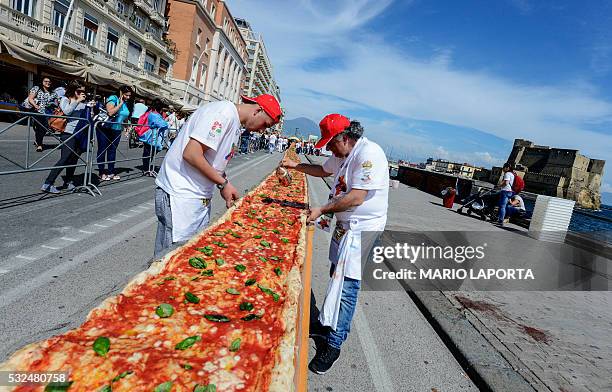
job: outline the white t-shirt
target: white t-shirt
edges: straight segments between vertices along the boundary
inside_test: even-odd
[[[365,144],[353,159],[348,168],[343,166],[347,158],[330,157],[323,165],[324,170],[335,175],[335,179],[331,196],[338,197],[349,192],[353,189],[369,190],[365,200],[361,205],[346,211],[334,214],[338,221],[345,222],[355,218],[360,221],[372,219],[380,219],[386,221],[388,205],[389,173],[388,164],[385,154],[381,147],[375,143],[366,139]]]
[[[269,143],[271,144],[275,144],[277,140],[277,137],[275,135],[271,135],[269,139]]]
[[[521,196],[517,195],[516,195],[511,198],[519,202],[519,205],[516,207],[524,211],[526,210],[523,198]]]
[[[509,171],[504,174],[503,179],[504,180],[506,181],[506,185],[500,190],[507,191],[512,191],[512,187],[514,180],[514,174],[511,172]]]
[[[236,105],[228,101],[220,101],[201,106],[192,114],[168,151],[156,180],[157,185],[172,196],[182,198],[208,199],[212,197],[215,184],[183,159],[184,149],[191,138],[211,148],[204,153],[205,159],[220,173],[224,172],[227,165],[237,149],[240,133],[240,122]]]

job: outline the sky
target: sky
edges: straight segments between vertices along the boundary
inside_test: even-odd
[[[368,137],[400,157],[415,161],[429,156],[469,162],[487,167],[503,163],[515,138],[529,139],[540,145],[577,149],[589,157],[609,160],[601,190],[612,193],[612,1],[523,0],[469,1],[381,0],[227,0],[233,16],[247,19],[255,31],[262,34],[274,70],[287,118],[306,117],[318,122],[327,113],[342,113],[363,123]]]

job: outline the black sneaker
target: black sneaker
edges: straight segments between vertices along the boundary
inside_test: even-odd
[[[310,325],[309,332],[309,336],[310,338],[321,337],[326,337],[329,331],[328,332],[329,327],[324,326],[319,323],[314,323]]]
[[[335,348],[329,345],[330,344],[325,344],[317,350],[316,354],[309,364],[309,369],[313,372],[317,374],[322,375],[326,373],[333,365],[338,359],[340,355],[340,349]]]

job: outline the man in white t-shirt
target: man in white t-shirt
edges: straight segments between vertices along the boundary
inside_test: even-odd
[[[518,194],[511,197],[506,206],[506,210],[505,217],[509,218],[516,215],[522,216],[526,214],[526,209],[523,198]]]
[[[499,209],[498,216],[498,221],[494,223],[500,226],[503,226],[506,213],[506,207],[510,198],[515,194],[512,190],[512,187],[514,183],[514,165],[510,162],[506,162],[502,168],[503,176],[502,181],[500,185],[499,201],[498,205]]]
[[[156,180],[155,208],[158,219],[158,226],[155,247],[155,257],[160,257],[175,243],[188,240],[208,225],[210,214],[210,202],[216,185],[228,208],[238,199],[238,192],[225,176],[225,168],[237,150],[239,141],[241,126],[251,131],[259,131],[272,126],[279,121],[282,114],[278,101],[271,95],[265,94],[254,98],[242,97],[243,103],[238,105],[228,101],[213,102],[200,107],[192,114],[168,151],[162,164]]]
[[[269,136],[268,143],[268,151],[271,155],[274,151],[276,146],[277,139],[277,136],[273,133]]]
[[[348,338],[351,321],[354,313],[361,284],[361,245],[367,248],[373,244],[361,244],[361,231],[383,231],[387,220],[389,177],[388,163],[384,152],[380,146],[362,136],[363,128],[358,121],[351,121],[343,115],[331,114],[323,118],[320,124],[322,137],[315,147],[320,148],[324,147],[333,154],[323,165],[304,164],[284,159],[282,165],[316,177],[335,176],[327,204],[310,209],[308,221],[313,221],[325,214],[335,214],[337,222],[330,246],[329,258],[331,263],[329,287],[319,317],[320,324],[311,326],[311,334],[317,344],[317,351],[309,366],[310,370],[318,374],[326,373],[339,357],[341,344]]]

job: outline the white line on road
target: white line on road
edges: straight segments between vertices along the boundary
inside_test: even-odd
[[[116,223],[120,223],[122,221],[111,219],[113,218],[107,218],[106,220]]]
[[[60,240],[63,240],[71,242],[77,242],[78,240],[73,238],[67,237],[61,237]]]
[[[107,228],[110,226],[98,224],[94,224],[94,226],[105,228]]]
[[[54,250],[58,250],[61,248],[55,247],[54,247],[46,245],[42,244],[44,245],[41,245],[42,248]]]
[[[134,235],[145,229],[157,221],[157,217],[152,217],[123,232],[122,234],[105,241],[101,243],[57,266],[35,277],[23,282],[23,284],[0,294],[0,308],[3,308],[22,298],[25,298],[27,293],[48,283],[53,280],[52,276],[61,276],[80,265],[86,260],[90,260],[107,251],[117,244],[122,242],[127,238]]]
[[[357,332],[364,353],[364,357],[368,359],[366,362],[376,390],[380,392],[391,392],[395,391],[392,381],[378,350],[366,317],[364,311],[358,302],[357,304],[354,319],[355,328]]]
[[[31,261],[36,260],[36,258],[25,256],[20,254],[15,256],[16,258],[23,259]]]
[[[129,215],[121,213],[117,215],[119,215],[120,216],[130,218],[133,216],[131,215]]]
[[[86,234],[90,234],[88,235],[94,234],[94,232],[83,230],[77,230],[80,232]]]

